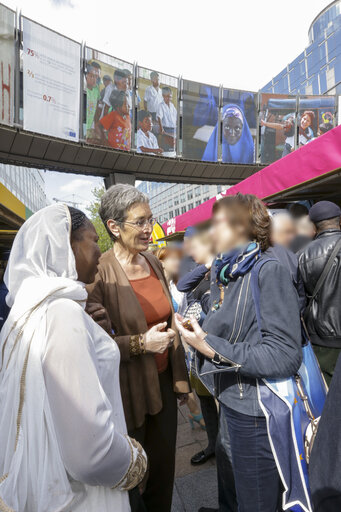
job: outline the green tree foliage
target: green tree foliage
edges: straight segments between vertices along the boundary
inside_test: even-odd
[[[90,219],[94,225],[96,230],[99,237],[98,244],[100,248],[102,253],[106,251],[112,247],[112,241],[109,236],[103,224],[98,212],[99,212],[100,200],[105,191],[104,187],[92,189],[92,192],[94,199],[87,208],[89,215]]]

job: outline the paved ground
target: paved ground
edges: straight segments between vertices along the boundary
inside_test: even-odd
[[[207,439],[206,432],[197,427],[193,431],[190,426],[187,417],[188,411],[187,407],[179,408],[178,419],[178,428],[175,489],[174,490],[172,512],[197,512],[200,507],[209,507],[218,508],[217,495],[217,483],[215,463],[214,459],[210,460],[203,465],[193,467],[190,463],[190,459],[193,455],[207,446]]]

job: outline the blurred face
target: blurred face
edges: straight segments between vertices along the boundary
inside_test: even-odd
[[[292,119],[288,119],[284,121],[283,129],[285,134],[286,134],[290,133],[293,127],[293,121]]]
[[[311,126],[311,119],[309,115],[308,114],[304,114],[301,119],[301,128],[304,130]]]
[[[107,87],[111,82],[111,80],[104,79],[106,80],[103,80],[104,87]]]
[[[235,145],[239,140],[242,134],[243,126],[242,121],[238,118],[230,116],[232,117],[226,117],[223,122],[223,133],[225,138],[229,145]]]
[[[215,213],[212,220],[211,235],[215,255],[216,254],[228,252],[242,245],[248,241],[245,231],[242,227],[232,227],[227,220],[226,213],[222,208]]]
[[[129,107],[127,102],[127,98],[125,97],[122,105],[118,110],[118,112],[122,115],[129,115]]]
[[[148,132],[152,130],[153,123],[152,122],[152,118],[150,117],[145,117],[142,122],[139,123],[139,125],[143,132]]]
[[[287,248],[289,248],[291,244],[297,233],[295,225],[292,219],[285,215],[278,214],[273,217],[272,234],[272,242]]]
[[[310,220],[308,215],[302,217],[296,221],[296,225],[297,235],[305,236],[310,238],[311,239],[315,238],[316,233],[316,229],[314,225]]]
[[[77,274],[78,274],[78,280],[86,284],[90,284],[94,281],[97,270],[97,267],[101,253],[97,243],[98,241],[98,236],[94,227],[89,221],[85,228],[80,228],[78,234],[76,231],[76,236],[71,239],[71,246],[75,257]]]
[[[97,75],[96,74],[94,71],[91,71],[87,73],[86,78],[87,88],[91,90],[92,89],[96,86]]]
[[[108,227],[118,239],[119,242],[130,252],[136,254],[147,250],[153,229],[153,221],[151,209],[148,203],[137,203],[129,209],[126,215],[126,219],[122,226],[118,226],[114,221],[108,221]]]
[[[171,103],[172,99],[172,93],[167,93],[169,94],[164,94],[163,97],[166,104],[169,105]]]
[[[120,90],[126,91],[128,87],[128,79],[127,77],[123,77],[115,82],[117,89]]]
[[[172,279],[174,279],[178,277],[179,273],[181,258],[180,260],[180,255],[178,251],[173,251],[162,261],[163,267],[167,275]]]
[[[193,259],[199,264],[204,264],[208,262],[211,258],[212,252],[212,245],[206,241],[204,241],[199,237],[194,236],[192,240],[191,248],[192,254]]]
[[[153,76],[151,79],[152,84],[156,89],[159,85],[159,76],[155,75],[157,76]]]
[[[184,237],[182,249],[183,248],[184,255],[192,257],[192,237]]]

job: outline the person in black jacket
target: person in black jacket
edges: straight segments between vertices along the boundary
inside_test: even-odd
[[[309,473],[314,512],[340,512],[341,508],[341,438],[340,434],[341,430],[341,357],[339,357],[336,365],[334,374],[319,424],[316,438],[313,446],[309,464]]]
[[[331,268],[318,293],[308,305],[305,314],[307,329],[322,370],[328,384],[330,383],[341,348],[341,247],[335,257]],[[334,248],[341,237],[340,224],[340,218],[341,210],[336,204],[328,201],[322,201],[315,204],[310,210],[309,215],[311,220],[315,225],[317,234],[315,239],[304,249],[299,258],[299,267],[304,283],[308,299],[314,294],[315,287],[331,255]]]
[[[300,313],[297,293],[293,285],[289,271],[276,259],[270,259],[263,253],[270,247],[271,221],[265,205],[255,196],[238,194],[218,200],[213,207],[212,236],[217,252],[221,253],[211,270],[211,309],[202,328],[192,319],[193,332],[183,327],[181,316],[176,316],[177,327],[186,341],[201,354],[196,360],[199,378],[215,393],[227,421],[231,444],[232,460],[239,510],[245,512],[277,512],[281,491],[280,477],[269,440],[266,419],[258,399],[257,388],[259,379],[285,379],[296,374],[300,366],[302,359]],[[259,327],[250,283],[252,267],[262,259],[266,261],[260,269],[258,277],[260,295],[259,302]]]

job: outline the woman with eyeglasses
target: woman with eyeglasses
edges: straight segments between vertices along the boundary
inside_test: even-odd
[[[107,328],[118,345],[121,353],[121,391],[128,430],[143,446],[148,456],[149,464],[149,476],[142,497],[135,489],[130,496],[132,511],[169,512],[171,507],[174,477],[177,418],[177,397],[184,404],[190,391],[184,353],[175,325],[171,298],[161,262],[147,250],[154,223],[147,196],[132,186],[120,184],[111,187],[103,195],[99,212],[102,220],[113,241],[113,248],[102,255],[94,283],[89,286],[88,312],[103,325],[107,316]]]

